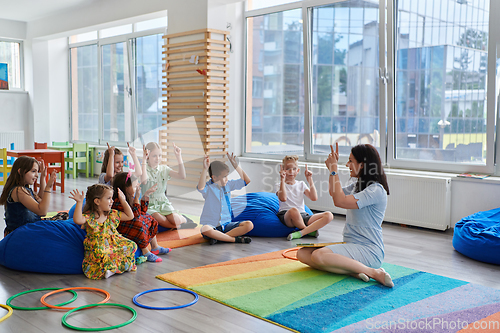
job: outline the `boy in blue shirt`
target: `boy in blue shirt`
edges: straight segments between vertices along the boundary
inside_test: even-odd
[[[251,243],[251,238],[243,235],[253,229],[253,223],[249,221],[232,222],[232,214],[230,200],[230,192],[242,188],[250,183],[250,179],[237,163],[234,154],[227,154],[229,160],[240,176],[239,180],[228,180],[229,168],[226,164],[220,161],[214,161],[210,163],[209,157],[205,156],[203,162],[203,167],[197,189],[202,195],[205,200],[205,202],[200,219],[202,225],[201,232],[204,238],[209,240],[211,246],[219,241],[237,243]],[[205,183],[207,170],[211,179]]]

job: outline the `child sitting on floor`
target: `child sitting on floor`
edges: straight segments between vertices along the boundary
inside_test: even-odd
[[[113,199],[113,190],[110,186],[102,184],[95,184],[88,187],[86,197],[83,192],[75,190],[70,193],[70,198],[76,200],[76,205],[73,218],[74,222],[86,230],[87,235],[84,241],[84,259],[82,265],[83,272],[89,279],[98,279],[107,278],[116,273],[120,273],[136,270],[135,258],[135,254],[137,247],[136,243],[122,236],[116,229],[121,221],[128,221],[133,219],[134,215],[126,200],[125,195],[118,189],[118,195],[120,202],[124,208],[124,212],[122,212],[112,209]],[[82,206],[84,198],[86,202],[82,212]]]
[[[220,241],[238,243],[251,243],[251,238],[243,235],[254,229],[251,221],[232,222],[232,216],[230,202],[230,192],[242,188],[250,183],[250,179],[237,163],[233,154],[227,154],[229,160],[240,176],[239,180],[228,180],[229,168],[226,164],[220,161],[214,161],[210,163],[209,157],[205,156],[203,163],[203,170],[201,174],[197,188],[202,195],[205,201],[200,220],[202,225],[201,232],[204,238],[209,240],[210,246]],[[207,170],[211,179],[205,183]]]
[[[308,197],[311,201],[316,201],[318,198],[312,177],[312,172],[309,171],[306,163],[304,175],[310,186],[310,189],[304,181],[298,181],[294,178],[299,174],[300,170],[298,166],[298,155],[290,155],[283,158],[283,163],[280,167],[280,175],[281,181],[277,185],[277,189],[276,193],[279,200],[279,211],[277,215],[281,222],[288,227],[301,229],[300,230],[289,234],[287,238],[289,240],[300,238],[305,235],[309,235],[317,238],[319,234],[318,230],[326,225],[333,220],[333,214],[329,212],[318,213],[311,216],[305,211],[304,200],[304,195]]]
[[[145,167],[145,171],[142,175],[141,180],[142,191],[144,192],[155,184],[157,184],[157,189],[151,195],[148,209],[148,213],[152,215],[158,222],[160,226],[167,228],[194,228],[198,225],[185,216],[178,213],[170,202],[166,195],[168,181],[172,178],[185,179],[186,175],[184,164],[182,159],[181,148],[177,146],[173,142],[173,150],[177,160],[178,166],[178,172],[168,166],[160,164],[162,153],[160,146],[155,142],[150,142],[144,147],[143,160],[142,162]]]
[[[158,231],[158,222],[147,212],[150,194],[156,190],[156,184],[146,191],[140,201],[140,195],[141,189],[138,181],[136,177],[130,173],[122,172],[115,175],[113,179],[114,199],[112,208],[120,211],[124,211],[124,207],[121,203],[118,195],[120,190],[125,194],[128,203],[131,207],[134,215],[134,219],[127,221],[121,221],[117,229],[119,233],[136,243],[142,251],[142,255],[146,257],[148,262],[160,262],[163,260],[156,255],[161,254],[167,254],[172,249],[160,247],[157,242],[156,235]],[[148,250],[148,244],[151,244],[151,251]]]
[[[42,220],[42,216],[46,216],[50,200],[51,189],[56,177],[56,171],[51,174],[47,183],[45,183],[46,173],[46,168],[43,160],[39,163],[35,158],[26,156],[20,156],[13,163],[11,172],[7,179],[0,197],[0,204],[5,206],[5,222],[4,237],[19,227],[24,225]],[[39,169],[41,174],[40,185],[38,195],[34,193],[31,187],[37,180]]]

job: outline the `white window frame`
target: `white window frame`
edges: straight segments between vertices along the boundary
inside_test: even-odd
[[[500,152],[500,126],[495,127],[496,119],[500,124],[500,112],[498,112],[497,79],[496,75],[487,75],[487,105],[486,144],[487,150],[486,161],[484,165],[435,161],[406,160],[399,158],[395,159],[395,82],[394,77],[396,62],[395,38],[394,33],[396,21],[395,16],[395,0],[380,0],[380,8],[387,8],[379,11],[379,49],[380,67],[383,74],[387,68],[387,84],[382,83],[383,79],[379,77],[380,113],[380,153],[382,161],[386,166],[402,169],[460,173],[467,172],[483,173],[500,175],[500,166],[497,162],[500,158],[495,159],[496,152]],[[247,61],[248,29],[247,18],[295,9],[302,8],[304,59],[304,101],[304,148],[301,160],[322,163],[326,155],[312,154],[311,101],[312,78],[309,73],[311,68],[309,54],[312,33],[310,29],[310,8],[317,6],[338,3],[346,0],[302,0],[304,1],[247,11],[244,15],[245,22],[244,65],[245,81],[248,85]],[[500,42],[500,19],[500,1],[494,1],[490,0],[488,44],[488,73],[496,73],[497,61],[500,57],[500,47],[496,50]],[[242,135],[242,148],[243,156],[247,157],[269,159],[278,159],[278,155],[246,152],[246,133],[247,124],[243,122]],[[248,89],[245,84],[245,97],[243,101],[243,111],[252,113],[252,110],[246,110],[246,101]],[[340,156],[340,163],[346,163],[347,156]],[[385,25],[381,22],[387,22],[387,31],[385,31]]]
[[[19,43],[19,53],[20,75],[20,88],[12,88],[10,84],[9,82],[9,89],[6,91],[11,91],[24,92],[25,90],[24,68],[24,42],[21,40],[16,39],[0,38],[0,41],[3,42]]]
[[[132,24],[133,32],[128,34],[93,40],[84,42],[72,43],[69,44],[68,53],[72,48],[91,45],[97,45],[98,83],[98,117],[99,121],[98,128],[98,142],[94,142],[105,146],[108,142],[110,145],[121,146],[126,146],[128,142],[115,141],[111,141],[103,139],[103,134],[104,128],[103,121],[104,113],[103,115],[102,68],[102,46],[116,43],[125,42],[127,46],[129,74],[129,81],[127,86],[132,89],[132,94],[129,101],[131,104],[131,113],[132,117],[131,122],[131,138],[138,138],[137,121],[137,117],[135,77],[135,58],[132,52],[132,41],[137,38],[160,34],[164,34],[166,27],[152,29],[135,32],[135,24]],[[72,112],[70,112],[70,116],[71,126],[73,126],[72,116]],[[84,140],[73,140],[76,142],[80,142]],[[71,98],[71,85],[70,87],[70,100]],[[71,77],[71,69],[69,74]],[[70,105],[72,105],[71,100],[70,101]]]

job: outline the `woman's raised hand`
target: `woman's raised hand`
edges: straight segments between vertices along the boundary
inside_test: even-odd
[[[71,190],[69,198],[75,200],[77,202],[83,202],[85,196],[84,195],[84,191],[80,192],[76,189],[72,191]]]
[[[331,149],[331,152],[325,162],[326,167],[327,167],[330,172],[335,171],[337,171],[337,166],[339,157],[338,148],[338,143],[337,141],[335,150],[334,152],[333,145],[330,145]]]

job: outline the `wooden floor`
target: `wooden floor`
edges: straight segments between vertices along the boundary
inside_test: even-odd
[[[0,303],[4,304],[10,296],[30,289],[45,288],[87,287],[102,288],[111,294],[110,302],[128,305],[136,309],[138,317],[132,324],[113,331],[126,332],[217,332],[286,332],[287,330],[202,297],[196,305],[183,309],[164,311],[143,309],[133,305],[132,299],[138,292],[156,288],[167,288],[172,286],[154,277],[160,274],[293,247],[297,240],[290,242],[283,238],[253,238],[252,244],[218,244],[211,246],[206,243],[175,249],[163,258],[163,263],[144,263],[138,266],[137,272],[115,275],[108,279],[96,281],[90,280],[83,275],[63,275],[39,274],[15,271],[0,266]],[[452,230],[442,232],[384,223],[385,261],[391,263],[500,289],[500,266],[481,263],[462,256],[452,248]],[[72,331],[60,324],[64,312],[52,310],[33,311],[14,310],[14,315],[0,323],[0,332],[40,332],[53,333]],[[71,325],[86,327],[100,327],[119,324],[131,317],[127,310],[105,307],[98,307],[74,315],[68,320]],[[75,202],[68,198],[70,190],[76,188],[83,190],[98,179],[66,179],[66,194],[58,192],[53,195],[49,211],[68,210]],[[163,291],[142,296],[140,301],[155,306],[166,306],[189,302],[193,297],[180,293]],[[335,220],[321,231],[319,242],[340,241],[345,220],[344,216],[335,216]],[[201,214],[202,202],[176,198],[171,198],[175,208],[182,212],[197,215]],[[36,301],[46,292],[36,292],[14,300],[15,305],[28,307],[39,306]],[[70,306],[77,306],[101,301],[101,295],[90,292],[79,292],[79,298]],[[68,300],[69,296],[64,293],[50,298],[51,305]],[[1,237],[3,237],[4,219],[0,223]],[[0,309],[0,317],[5,314],[6,310]],[[3,206],[0,211],[3,216]]]

